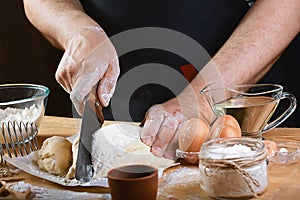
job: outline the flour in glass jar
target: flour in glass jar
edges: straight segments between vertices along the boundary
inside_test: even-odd
[[[227,158],[231,158],[237,154],[242,154],[251,152],[253,150],[249,147],[241,144],[235,144],[235,145],[224,148],[217,148],[211,149],[210,154],[211,152],[211,157],[215,159]]]
[[[262,141],[256,139],[244,138],[239,139],[221,139],[209,142],[201,148],[200,155],[200,162],[199,166],[200,170],[200,184],[203,190],[207,192],[209,196],[217,198],[239,198],[255,196],[265,191],[268,185],[266,154],[266,150]]]

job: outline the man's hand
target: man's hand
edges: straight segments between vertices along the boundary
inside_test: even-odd
[[[143,142],[147,145],[152,147],[151,150],[153,154],[159,157],[174,158],[175,156],[174,152],[178,146],[176,132],[178,128],[182,121],[186,120],[186,117],[181,114],[178,110],[178,105],[175,103],[167,102],[160,105],[155,105],[150,108],[147,115],[145,123],[141,133],[141,138]]]
[[[83,111],[83,101],[84,99],[92,89],[95,86],[99,83],[97,94],[100,101],[103,106],[107,106],[113,94],[120,71],[119,66],[117,53],[114,47],[105,33],[100,27],[94,26],[90,27],[84,27],[83,30],[73,36],[68,43],[64,54],[56,72],[56,79],[69,94],[70,92],[70,97],[80,115]]]
[[[168,158],[173,159],[175,158],[175,152],[178,147],[178,138],[177,131],[182,122],[188,119],[196,117],[204,119],[205,121],[209,123],[213,117],[212,112],[208,105],[206,100],[203,96],[198,93],[195,93],[191,87],[187,87],[179,96],[166,102],[162,104],[155,105],[150,108],[146,114],[145,122],[141,134],[141,140],[147,145],[151,147],[151,151],[155,156]]]

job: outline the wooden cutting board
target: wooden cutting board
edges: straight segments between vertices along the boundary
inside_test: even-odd
[[[200,187],[199,181],[198,166],[196,165],[188,165],[185,163],[181,162],[181,164],[166,170],[160,179],[157,199],[168,200],[173,200],[180,199],[184,200],[188,199],[193,200],[201,199],[202,200],[211,199]],[[259,196],[259,199],[300,199],[300,161],[291,165],[286,166],[270,163],[268,167],[269,171],[269,186],[266,192]],[[48,137],[55,135],[67,137],[76,133],[80,127],[80,119],[46,116],[44,119],[38,135],[39,144]],[[94,193],[107,193],[109,192],[108,188],[96,187],[68,187],[59,185],[30,175],[24,172],[20,171],[12,178],[8,178],[7,180],[12,183],[20,180],[24,180],[32,185],[43,186],[48,188],[61,190]],[[287,141],[300,142],[300,128],[278,128],[264,134],[264,138],[276,141]],[[115,123],[117,123],[112,121],[106,121],[103,126]],[[117,122],[120,123],[127,123],[125,122]]]

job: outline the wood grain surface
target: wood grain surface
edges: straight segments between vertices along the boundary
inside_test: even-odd
[[[159,187],[157,199],[168,200],[173,200],[180,199],[184,200],[211,199],[200,187],[199,181],[198,166],[196,165],[188,165],[182,162],[180,165],[167,169],[164,173],[159,182]],[[258,197],[258,199],[300,199],[300,162],[289,165],[282,165],[271,163],[270,162],[268,167],[269,183],[268,190]],[[41,127],[39,131],[38,138],[39,144],[42,144],[43,140],[54,135],[58,135],[66,137],[70,136],[78,132],[80,125],[80,119],[66,118],[61,117],[45,116]],[[99,187],[68,187],[59,185],[30,175],[24,172],[20,171],[14,177],[6,179],[9,183],[19,180],[23,180],[33,185],[42,186],[53,189],[94,193],[108,193],[110,189]],[[296,128],[277,128],[264,134],[264,138],[275,141],[287,141],[300,142],[300,129]],[[110,121],[106,121],[104,125],[108,125],[116,122]],[[128,123],[126,122],[117,122],[119,123]]]

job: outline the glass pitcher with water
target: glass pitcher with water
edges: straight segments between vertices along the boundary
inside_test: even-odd
[[[262,134],[276,127],[289,117],[294,111],[296,107],[296,99],[294,95],[287,92],[283,92],[283,86],[276,84],[249,84],[237,85],[226,87],[214,84],[210,84],[200,91],[200,92],[208,101],[213,111],[217,117],[227,114],[231,115],[236,118],[240,125],[243,136],[254,137],[261,137]],[[278,118],[271,122],[269,121],[279,103],[283,99],[289,99],[290,104],[283,114],[281,114]]]

